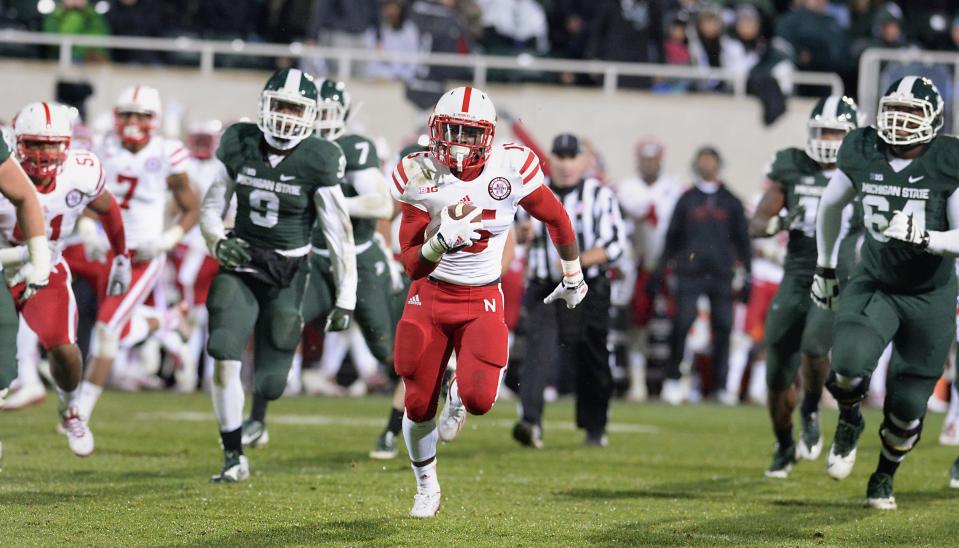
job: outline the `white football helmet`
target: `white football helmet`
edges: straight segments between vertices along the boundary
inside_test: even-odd
[[[126,144],[137,145],[148,142],[152,135],[159,126],[162,112],[160,95],[157,89],[148,86],[136,85],[122,91],[117,100],[114,110],[116,131],[121,140]]]
[[[858,127],[859,119],[858,107],[853,99],[846,96],[833,95],[819,99],[813,110],[807,123],[807,137],[806,152],[808,156],[817,162],[824,165],[833,165],[837,163],[838,152],[844,136]]]
[[[467,86],[456,88],[447,92],[441,97],[428,121],[430,140],[429,147],[432,154],[437,161],[457,171],[482,166],[490,155],[497,119],[495,107],[486,93],[479,89]]]
[[[25,172],[34,180],[42,180],[54,177],[59,173],[66,158],[72,135],[72,113],[70,107],[58,103],[36,102],[25,106],[14,118],[14,132],[16,139],[16,149],[18,158]]]

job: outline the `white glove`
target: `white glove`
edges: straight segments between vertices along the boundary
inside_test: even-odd
[[[93,262],[99,262],[104,261],[107,256],[109,248],[97,227],[96,221],[88,217],[81,216],[77,222],[76,229],[76,233],[79,237],[84,249],[84,253],[87,260]]]
[[[811,288],[810,296],[814,303],[820,308],[826,310],[835,310],[838,305],[839,295],[839,286],[835,269],[817,266],[814,276]]]
[[[572,261],[561,260],[563,268],[564,276],[562,281],[552,293],[543,300],[544,304],[548,304],[561,299],[566,302],[567,308],[572,309],[576,307],[585,297],[588,291],[582,272],[579,259],[578,258]]]
[[[928,247],[930,238],[928,231],[925,230],[924,223],[916,222],[916,218],[911,214],[907,214],[897,210],[894,214],[887,228],[883,231],[883,235],[891,239],[898,240],[917,247],[924,250]]]
[[[174,225],[163,233],[159,240],[153,240],[145,242],[137,247],[135,257],[137,261],[149,261],[172,250],[182,238],[184,234],[183,228],[178,225]]]
[[[452,219],[449,215],[447,208],[441,210],[440,223],[437,233],[423,244],[421,252],[426,259],[432,262],[438,262],[443,254],[457,251],[462,248],[470,246],[481,237],[478,230],[482,229],[481,210],[477,208],[463,218],[458,220]]]
[[[29,268],[25,275],[24,282],[26,286],[20,298],[21,303],[26,301],[48,284],[51,266],[51,253],[49,243],[45,236],[36,236],[27,241],[27,246],[30,256]]]
[[[123,295],[128,289],[131,283],[132,273],[130,258],[125,255],[117,255],[113,260],[108,277],[106,295],[111,296]]]

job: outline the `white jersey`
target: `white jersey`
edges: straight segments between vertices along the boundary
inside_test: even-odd
[[[201,202],[220,171],[220,162],[215,158],[204,160],[193,158],[189,163],[188,174],[195,191]],[[207,252],[207,246],[198,224],[185,234],[181,242],[196,251]],[[231,201],[230,207],[225,217],[230,220],[235,214],[236,200],[235,195]]]
[[[449,168],[434,161],[428,152],[418,152],[405,157],[393,172],[390,183],[393,198],[427,212],[431,219],[426,233],[432,233],[438,227],[442,209],[461,202],[473,205],[483,210],[481,240],[462,250],[444,255],[431,276],[442,281],[462,285],[485,285],[496,281],[501,275],[503,250],[521,200],[543,185],[544,178],[536,155],[528,148],[514,144],[494,145],[481,174],[473,181],[462,181],[451,174]]]
[[[684,191],[683,187],[672,178],[667,176],[661,176],[652,184],[648,184],[639,177],[632,177],[621,182],[615,186],[617,198],[626,217],[633,225],[633,240],[636,257],[640,257],[644,270],[654,271],[663,251],[666,233],[672,213],[679,198]]]
[[[115,196],[120,206],[125,228],[128,247],[133,250],[146,242],[159,239],[163,234],[168,191],[168,175],[187,173],[190,157],[189,152],[180,141],[154,136],[139,152],[134,153],[124,148],[116,134],[109,134],[101,145],[100,152],[108,188]]]
[[[62,249],[65,245],[64,239],[72,233],[80,216],[89,203],[95,199],[103,192],[105,187],[104,172],[97,156],[90,152],[71,149],[68,153],[62,169],[57,176],[52,188],[45,192],[37,192],[37,196],[44,215],[48,240],[54,245],[51,261],[51,269],[58,263]],[[25,239],[17,223],[17,214],[15,206],[4,198],[0,198],[0,234],[3,240],[0,244],[5,247],[12,247],[25,244]],[[9,281],[22,279],[22,272],[12,269],[5,272]]]

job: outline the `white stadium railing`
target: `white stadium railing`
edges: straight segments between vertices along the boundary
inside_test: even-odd
[[[215,69],[214,56],[279,57],[321,59],[335,61],[337,78],[348,79],[355,64],[366,62],[398,62],[432,66],[458,67],[472,70],[474,85],[485,86],[489,69],[515,72],[580,73],[601,76],[605,93],[615,93],[621,76],[717,81],[727,82],[736,96],[745,95],[746,87],[745,75],[722,69],[648,63],[628,63],[566,59],[541,58],[526,54],[515,56],[493,56],[438,53],[406,53],[357,48],[331,48],[308,45],[297,42],[286,44],[253,43],[237,39],[230,41],[203,40],[185,37],[173,38],[67,35],[0,29],[0,43],[53,46],[59,47],[59,63],[64,69],[73,63],[73,47],[86,47],[155,51],[199,54],[199,69],[204,73],[212,73]],[[794,84],[827,87],[832,94],[842,94],[844,90],[841,78],[836,73],[795,71],[792,76]]]
[[[871,48],[864,51],[859,62],[859,72],[858,95],[860,108],[870,123],[874,122],[879,97],[885,90],[881,89],[880,83],[883,71],[891,63],[923,65],[929,67],[936,65],[950,68],[952,72],[951,79],[952,86],[951,95],[951,112],[946,113],[954,123],[959,125],[959,64],[959,53],[953,52],[923,50],[916,48],[895,49]],[[954,132],[958,129],[955,125],[951,125]]]

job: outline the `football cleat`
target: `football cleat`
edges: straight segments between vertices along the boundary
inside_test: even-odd
[[[584,445],[587,447],[604,448],[608,446],[608,435],[604,432],[587,432],[584,441]]]
[[[685,402],[688,397],[688,392],[681,379],[668,379],[664,381],[660,395],[661,400],[671,405],[679,405]]]
[[[411,517],[421,519],[430,518],[434,517],[439,510],[441,505],[441,491],[428,491],[419,487],[414,498],[414,502],[409,514]]]
[[[947,421],[944,425],[941,433],[939,437],[939,444],[947,446],[959,446],[959,421],[955,420],[953,421]]]
[[[15,410],[42,403],[46,398],[46,389],[42,383],[38,381],[23,384],[13,391],[3,400],[2,410]]]
[[[781,449],[778,443],[775,446],[773,458],[772,462],[764,473],[765,477],[779,479],[786,479],[792,468],[797,462],[797,447],[794,445]]]
[[[959,457],[953,464],[950,471],[950,488],[959,489]]]
[[[246,456],[236,451],[224,451],[224,464],[220,473],[212,476],[210,481],[214,483],[235,483],[245,481],[249,479],[249,469],[248,460]]]
[[[439,437],[442,442],[451,442],[456,438],[465,423],[467,415],[467,411],[458,394],[458,386],[455,378],[449,388],[446,399],[446,404],[441,413],[438,428]]]
[[[839,419],[834,439],[827,458],[827,474],[835,480],[841,480],[849,476],[855,463],[856,457],[858,440],[865,426],[864,420],[857,424],[853,424]]]
[[[871,475],[867,487],[867,504],[869,507],[881,510],[893,510],[897,509],[893,488],[893,477],[885,473],[876,472]]]
[[[807,415],[801,414],[801,429],[799,441],[797,448],[796,455],[799,459],[810,460],[817,460],[821,452],[823,445],[823,437],[821,431],[818,412]]]
[[[542,430],[539,425],[524,421],[518,421],[514,427],[512,433],[513,438],[522,445],[536,449],[543,449],[543,439]]]
[[[254,448],[261,448],[266,446],[269,441],[269,437],[267,428],[264,422],[259,421],[248,418],[242,425],[242,445]]]
[[[391,431],[384,431],[377,439],[372,450],[370,451],[369,456],[371,459],[382,460],[389,460],[395,458],[397,454],[396,436]]]
[[[76,455],[80,457],[86,457],[92,454],[94,450],[94,438],[85,421],[80,415],[78,408],[74,405],[69,405],[61,414],[61,425],[67,437],[70,450]]]

